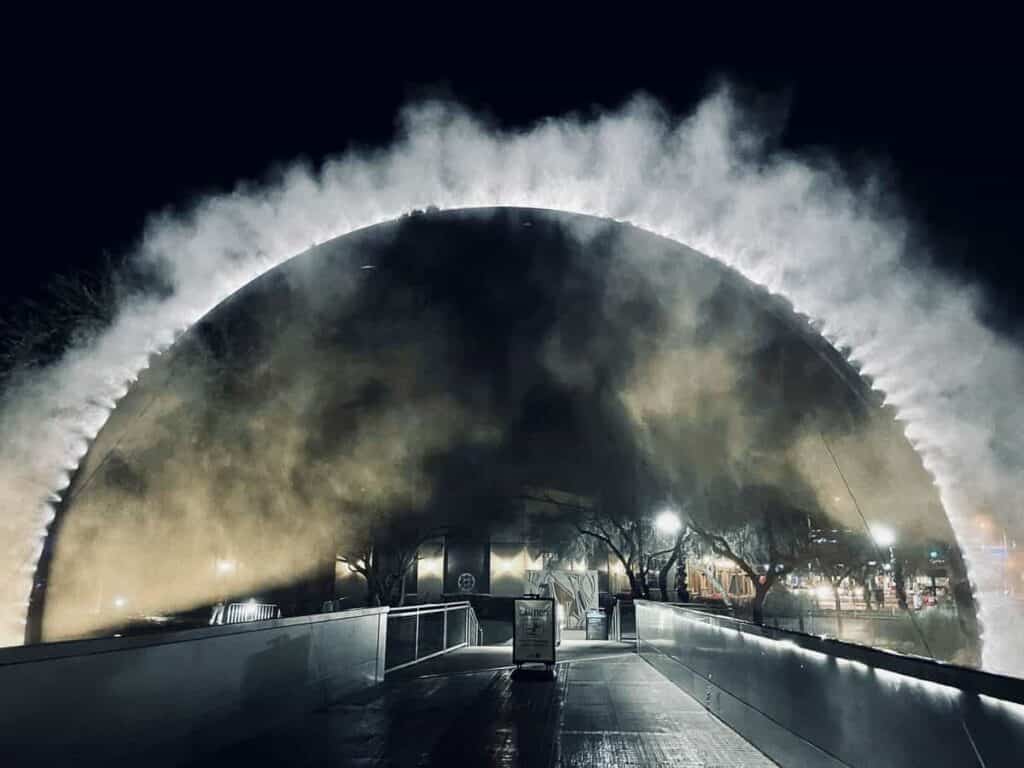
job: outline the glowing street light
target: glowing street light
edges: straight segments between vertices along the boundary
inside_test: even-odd
[[[673,535],[681,531],[682,523],[678,514],[672,510],[666,509],[659,514],[655,520],[655,526],[659,532],[668,535]]]
[[[894,545],[896,540],[895,532],[887,526],[876,524],[870,527],[871,535],[877,545],[881,547],[890,547]]]

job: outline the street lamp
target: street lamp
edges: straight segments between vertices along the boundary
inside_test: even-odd
[[[673,535],[679,532],[682,526],[682,523],[678,514],[672,510],[666,509],[659,514],[655,520],[655,527],[661,533],[668,535]]]
[[[881,547],[891,547],[895,544],[896,538],[894,531],[887,526],[876,524],[870,527],[871,536],[877,545]]]
[[[869,527],[871,535],[877,546],[888,550],[888,562],[883,565],[883,570],[891,576],[900,608],[906,609],[906,602],[905,587],[903,581],[902,561],[897,561],[895,553],[896,533],[889,527],[884,525],[876,524]]]

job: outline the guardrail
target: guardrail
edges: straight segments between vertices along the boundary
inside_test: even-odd
[[[618,642],[622,640],[621,629],[621,620],[620,603],[617,599],[613,604],[609,619],[609,640]]]
[[[718,615],[725,615],[730,616],[734,615],[734,606],[722,603],[712,603],[690,602],[687,603],[671,601],[668,604],[678,607]]]
[[[399,607],[390,609],[388,616],[385,661],[385,672],[391,672],[461,648],[480,644],[480,629],[476,614],[469,601]]]
[[[733,618],[647,601],[637,601],[638,649],[642,657],[781,765],[822,766],[1016,766],[1024,749],[1024,680],[785,630],[764,627]]]
[[[275,604],[257,603],[253,601],[239,603],[232,603],[226,606],[218,605],[214,610],[210,622],[211,626],[277,619],[281,618],[281,609]]]
[[[384,680],[386,608],[370,608],[327,614],[230,624],[173,632],[35,645],[0,649],[0,766],[55,765],[182,765],[276,726],[332,704],[349,695],[369,688]]]

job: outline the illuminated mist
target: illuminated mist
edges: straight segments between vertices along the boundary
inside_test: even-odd
[[[412,107],[403,114],[401,135],[391,148],[336,157],[316,172],[298,165],[271,183],[204,200],[188,216],[153,219],[136,258],[161,270],[175,290],[168,296],[127,303],[107,332],[70,350],[58,364],[16,382],[3,397],[0,455],[0,645],[22,643],[27,595],[55,502],[108,416],[150,359],[231,293],[271,267],[317,243],[417,208],[516,205],[580,212],[627,222],[686,244],[733,267],[754,282],[784,296],[856,364],[895,409],[938,486],[942,502],[969,559],[973,543],[994,528],[1017,540],[1024,534],[1019,477],[1024,469],[1024,351],[977,320],[977,292],[928,270],[904,265],[907,225],[892,214],[881,181],[851,188],[831,168],[767,151],[773,126],[762,126],[723,90],[704,101],[692,115],[679,119],[644,98],[596,119],[552,119],[520,132],[499,132],[454,105],[432,103]],[[1024,656],[1017,642],[1024,618],[1010,615],[1001,607],[999,573],[993,563],[976,557],[969,562],[985,627],[984,666],[1024,676]],[[673,367],[671,348],[658,350],[631,392],[637,413],[680,396],[657,386],[659,367]]]

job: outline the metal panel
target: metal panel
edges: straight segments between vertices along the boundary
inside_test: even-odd
[[[381,620],[388,610],[382,608],[228,625],[174,633],[51,644],[0,650],[0,737],[4,765],[175,764],[250,735],[287,719],[318,709],[346,694],[376,684]]]
[[[766,753],[784,765],[921,766],[1017,765],[1024,748],[1024,681],[781,630],[769,629],[733,619],[663,604],[637,601],[638,643],[642,656]]]

